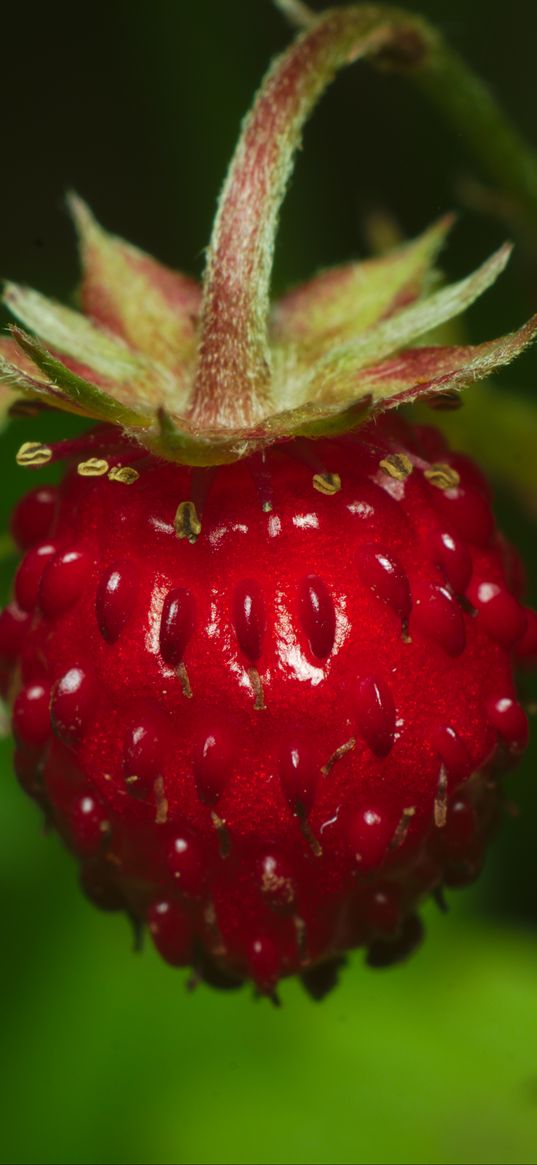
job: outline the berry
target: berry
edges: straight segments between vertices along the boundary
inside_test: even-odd
[[[56,545],[74,547],[51,558],[55,602],[38,597],[16,645],[6,636],[3,656],[14,672],[23,653],[41,659],[46,677],[21,687],[14,701],[13,722],[19,749],[33,764],[47,767],[45,785],[50,813],[83,863],[92,857],[93,883],[108,886],[135,918],[146,919],[158,950],[173,964],[192,963],[195,943],[234,978],[253,977],[260,990],[272,993],[279,978],[341,955],[338,936],[342,916],[351,908],[358,941],[371,946],[373,963],[386,962],[392,941],[421,900],[414,872],[425,859],[438,859],[450,885],[474,860],[487,838],[497,794],[490,775],[497,746],[519,753],[526,741],[527,723],[513,692],[511,648],[479,607],[475,615],[465,598],[492,575],[508,599],[511,625],[525,626],[525,610],[506,589],[498,540],[458,542],[472,569],[472,582],[456,596],[434,549],[452,537],[423,464],[413,451],[413,430],[384,419],[354,436],[318,442],[317,453],[342,482],[338,493],[326,496],[314,489],[311,471],[290,445],[266,453],[273,497],[271,513],[263,512],[248,461],[219,468],[205,500],[202,531],[195,543],[176,537],[173,521],[178,499],[189,497],[189,469],[150,458],[138,482],[119,494],[115,483],[68,472],[58,490],[53,533]],[[380,462],[396,451],[409,459],[412,469],[395,498]],[[476,487],[462,477],[468,497]]]
[[[531,663],[536,653],[536,618],[521,602],[522,569],[495,527],[487,485],[473,462],[450,451],[440,433],[385,411],[399,402],[454,389],[516,356],[537,330],[535,320],[515,334],[472,348],[410,346],[489,286],[508,256],[503,250],[470,279],[431,298],[430,268],[449,225],[443,222],[393,256],[326,272],[284,298],[268,317],[268,267],[275,215],[302,121],[319,90],[356,49],[361,17],[350,7],[322,17],[272,69],[246,123],[219,209],[203,289],[101,230],[83,203],[73,201],[86,270],[82,291],[85,318],[9,284],[5,302],[38,339],[16,328],[1,348],[11,381],[22,391],[100,422],[80,437],[50,446],[27,441],[17,455],[21,467],[66,463],[59,487],[35,489],[17,505],[11,527],[22,554],[11,601],[0,616],[0,678],[12,708],[17,776],[79,860],[82,889],[103,910],[125,909],[137,928],[146,926],[161,957],[215,986],[232,990],[247,979],[273,1000],[281,977],[297,974],[315,999],[334,986],[347,951],[364,946],[370,966],[385,967],[409,955],[421,941],[420,904],[426,895],[477,877],[499,805],[501,771],[524,751],[529,730],[514,687],[513,659]]]

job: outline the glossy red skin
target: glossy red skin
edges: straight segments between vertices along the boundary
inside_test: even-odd
[[[456,885],[474,876],[497,803],[489,775],[496,750],[517,756],[525,745],[525,715],[516,703],[512,653],[526,631],[526,613],[508,587],[505,546],[496,534],[485,485],[472,464],[445,451],[439,434],[383,420],[352,438],[319,441],[311,447],[326,471],[341,476],[341,490],[328,497],[314,488],[312,469],[293,445],[270,449],[265,457],[272,490],[272,511],[263,509],[248,461],[217,470],[204,505],[202,531],[195,544],[176,538],[173,521],[179,503],[191,497],[191,470],[146,458],[138,481],[130,486],[67,472],[44,543],[55,547],[63,562],[47,555],[37,603],[28,620],[0,619],[0,653],[14,710],[20,780],[45,807],[82,862],[84,887],[101,907],[124,905],[135,919],[148,922],[157,946],[170,963],[196,965],[201,975],[220,986],[252,976],[261,990],[271,993],[281,975],[304,973],[362,943],[381,964],[414,942],[413,912],[425,894],[447,880]],[[441,491],[423,475],[432,459],[458,467],[459,488]],[[474,611],[469,600],[485,584],[495,587],[497,621]],[[404,449],[414,468],[405,480],[394,478],[379,462]],[[36,685],[44,690],[51,712],[48,731]],[[458,821],[472,820],[471,830],[451,824],[451,802]],[[22,541],[29,539],[20,515],[13,521]],[[468,779],[485,766],[489,777]],[[23,565],[24,594],[32,594]]]

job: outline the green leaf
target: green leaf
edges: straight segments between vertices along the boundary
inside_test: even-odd
[[[128,409],[122,402],[73,372],[54,356],[35,339],[18,329],[13,329],[13,333],[23,351],[45,375],[47,379],[42,385],[33,389],[45,397],[49,394],[56,407],[62,408],[70,404],[82,415],[112,422],[124,426],[144,427],[150,423],[152,414]],[[32,381],[28,377],[27,390],[32,391]],[[24,390],[21,373],[20,385]]]
[[[356,337],[353,341],[335,347],[316,363],[308,376],[296,386],[297,402],[301,399],[332,399],[350,397],[357,382],[358,375],[363,369],[408,346],[421,336],[463,312],[486,290],[492,285],[505,267],[511,253],[511,248],[507,243],[473,274],[457,283],[444,287],[426,299],[406,308]]]
[[[65,356],[67,363],[56,362],[54,377],[61,366],[64,379],[68,370],[86,385],[91,385],[96,392],[101,388],[108,397],[117,400],[119,406],[135,413],[153,412],[162,405],[178,408],[188,397],[188,385],[162,366],[129,348],[123,341],[113,336],[82,315],[33,291],[11,283],[5,286],[4,302],[14,316],[37,335],[41,342]],[[14,333],[29,355],[29,338],[22,342],[21,335]],[[34,351],[41,351],[41,368],[46,350],[38,345]],[[49,351],[46,359],[53,360]]]
[[[197,318],[200,306],[201,288],[195,280],[170,269],[122,239],[105,231],[98,223],[85,203],[76,194],[70,194],[68,202],[78,232],[83,270],[83,279],[81,289],[82,302],[85,313],[109,332],[114,333],[139,352],[179,374],[184,364],[193,357]]]
[[[357,335],[432,289],[434,273],[431,269],[453,222],[452,216],[446,216],[415,240],[404,244],[386,255],[360,262],[347,264],[327,270],[287,294],[276,303],[272,315],[272,339],[275,344],[292,345],[292,360],[314,360],[335,344],[354,339]]]
[[[30,289],[11,283],[6,283],[4,292],[3,301],[13,315],[25,326],[38,335],[40,339],[58,351],[73,358],[107,379],[121,382],[140,375],[140,362],[136,355],[121,342],[107,334],[82,315]]]
[[[391,360],[364,371],[357,377],[357,389],[371,397],[373,406],[393,407],[428,394],[461,389],[477,380],[487,377],[519,356],[537,335],[537,314],[517,331],[481,345],[470,345],[458,347],[439,347],[410,349]]]

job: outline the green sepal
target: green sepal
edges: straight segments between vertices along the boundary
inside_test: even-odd
[[[81,415],[127,427],[146,428],[151,422],[151,415],[129,409],[96,386],[69,369],[34,338],[14,326],[11,333],[21,348],[44,374],[51,383],[51,388],[58,390],[63,398]],[[58,392],[52,399],[58,408]],[[44,384],[42,396],[46,396],[48,386]]]

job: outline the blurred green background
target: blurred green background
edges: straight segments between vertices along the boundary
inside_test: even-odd
[[[3,938],[0,966],[0,1159],[4,1162],[537,1162],[537,888],[535,746],[508,785],[520,816],[506,816],[481,882],[472,891],[450,896],[450,917],[427,910],[429,941],[413,962],[395,971],[371,973],[353,957],[338,990],[321,1005],[312,1004],[293,983],[283,985],[280,1011],[243,993],[223,996],[204,988],[189,996],[182,975],[164,966],[149,948],[135,956],[126,922],[97,912],[79,895],[74,868],[54,837],[45,838],[35,809],[21,794],[11,773],[9,745],[1,745],[0,824],[0,886]],[[58,295],[69,295],[78,275],[72,232],[63,208],[63,191],[73,185],[91,203],[102,222],[174,265],[200,273],[215,200],[242,116],[270,57],[289,38],[284,22],[267,0],[135,1],[110,0],[81,7],[52,5],[3,12],[3,77],[2,273]],[[340,77],[311,122],[284,213],[278,247],[276,284],[281,287],[320,266],[364,252],[363,218],[373,209],[386,208],[410,234],[459,202],[460,180],[472,172],[471,160],[404,82],[361,66]],[[535,58],[537,7],[523,0],[417,0],[411,7],[429,15],[494,87],[519,125],[537,144]],[[511,328],[537,307],[537,274],[520,249],[502,283],[469,318],[472,340]],[[504,238],[507,228],[466,208],[445,263],[451,275],[467,271]],[[28,478],[12,464],[19,441],[51,432],[51,425],[17,422],[0,438],[2,530],[14,499],[28,487]],[[524,551],[533,599],[537,597],[536,527],[531,504],[523,508],[503,486],[496,499],[504,528]],[[529,398],[536,382],[537,356],[526,356],[504,379]],[[535,700],[537,683],[528,682],[525,694]]]

